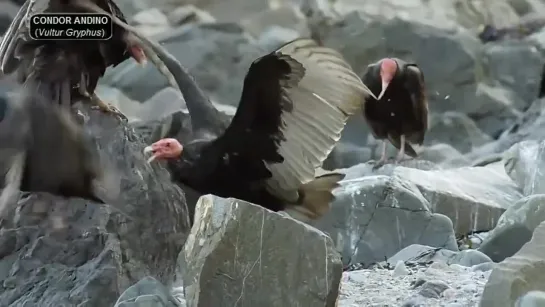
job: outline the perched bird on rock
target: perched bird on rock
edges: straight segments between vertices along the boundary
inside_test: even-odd
[[[121,117],[125,118],[116,108],[100,100],[94,92],[99,78],[103,76],[106,68],[117,65],[130,57],[134,58],[137,62],[143,64],[149,57],[162,73],[167,74],[169,81],[173,80],[163,63],[153,61],[158,57],[135,34],[118,25],[114,25],[112,39],[103,41],[97,40],[34,40],[30,38],[28,23],[30,16],[37,13],[95,12],[86,7],[91,4],[97,6],[121,20],[125,22],[124,16],[112,0],[27,0],[23,5],[7,30],[0,45],[0,67],[3,74],[10,74],[17,71],[19,82],[25,82],[31,78],[36,85],[34,88],[42,94],[51,97],[52,102],[60,105],[69,106],[84,97],[95,103],[103,111],[114,113]],[[176,83],[172,82],[173,86],[177,88]]]
[[[416,64],[406,62],[396,58],[384,58],[368,67],[362,78],[363,82],[373,93],[378,99],[371,97],[364,102],[363,113],[375,138],[383,141],[381,159],[375,163],[375,169],[381,166],[387,161],[386,154],[386,138],[400,151],[395,161],[401,161],[405,153],[412,157],[418,156],[410,143],[422,145],[428,122],[428,105],[425,90],[424,77],[422,72]]]
[[[340,173],[331,173],[316,177],[315,172],[336,144],[349,117],[360,109],[362,97],[370,96],[370,92],[339,53],[329,48],[319,46],[312,39],[297,39],[254,61],[247,72],[238,108],[229,126],[223,130],[224,122],[190,76],[179,82],[185,97],[192,120],[196,119],[193,133],[197,135],[192,141],[183,145],[176,139],[163,139],[145,148],[145,152],[153,155],[149,160],[167,160],[174,180],[203,194],[211,193],[223,197],[232,197],[255,203],[274,211],[284,210],[301,220],[317,219],[327,212],[334,197],[332,191],[345,176]],[[207,133],[201,133],[203,121],[216,126]],[[197,109],[205,114],[196,114]]]

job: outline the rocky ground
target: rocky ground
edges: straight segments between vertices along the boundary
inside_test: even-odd
[[[141,152],[144,144],[166,134],[182,135],[188,130],[187,113],[182,95],[167,86],[167,81],[150,65],[143,68],[130,60],[107,72],[99,88],[101,97],[115,104],[131,119],[127,126],[105,120],[96,112],[84,110],[88,117],[87,127],[119,173],[120,198],[117,206],[138,219],[128,219],[111,209],[75,200],[62,200],[46,195],[24,195],[18,208],[0,228],[0,306],[9,306],[323,306],[484,306],[544,306],[545,276],[545,177],[545,100],[540,97],[545,50],[545,30],[520,34],[518,39],[481,43],[477,29],[484,23],[506,28],[525,21],[529,13],[545,16],[544,0],[449,1],[445,0],[330,1],[308,0],[164,0],[152,1],[116,0],[132,24],[162,43],[188,69],[224,113],[234,114],[246,70],[255,58],[298,36],[311,36],[341,51],[360,75],[370,63],[389,55],[417,62],[425,74],[430,111],[429,128],[419,159],[373,171],[369,160],[378,159],[378,147],[361,116],[355,116],[347,126],[342,139],[324,165],[325,170],[337,169],[347,174],[329,214],[311,226],[245,202],[206,195],[197,205],[194,193],[171,184],[164,168],[147,166]],[[0,0],[0,31],[6,30],[21,1]],[[0,80],[0,99],[7,99],[14,85],[11,75]],[[189,215],[195,211],[195,222],[190,230]]]

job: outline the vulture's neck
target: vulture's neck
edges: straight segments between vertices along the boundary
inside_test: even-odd
[[[216,109],[202,89],[198,85],[187,69],[181,65],[179,61],[171,55],[161,50],[154,50],[159,58],[172,73],[184,97],[191,119],[192,129],[194,133],[199,133],[199,131],[212,131],[216,134],[218,130],[223,130],[220,112]]]

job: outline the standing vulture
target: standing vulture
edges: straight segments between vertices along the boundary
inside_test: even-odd
[[[406,153],[412,157],[418,156],[410,143],[422,145],[424,136],[427,129],[428,113],[428,106],[425,94],[425,87],[423,74],[416,64],[408,63],[396,58],[385,58],[373,64],[369,65],[362,78],[363,82],[373,93],[377,98],[370,97],[364,104],[364,115],[375,138],[383,141],[381,159],[376,163],[375,168],[379,167],[386,162],[386,138],[400,151],[395,161],[400,162]]]
[[[81,126],[75,123],[74,119],[66,109],[56,105],[51,105],[51,101],[47,98],[36,94],[35,83],[27,84],[22,88],[17,101],[10,102],[0,101],[0,180],[2,189],[0,199],[0,216],[8,204],[17,201],[16,195],[18,191],[32,192],[45,192],[66,197],[78,197],[88,199],[100,203],[104,203],[95,193],[96,184],[100,184],[102,177],[98,153],[92,150],[83,133]]]
[[[183,146],[175,139],[163,139],[145,148],[144,152],[154,154],[149,160],[166,159],[175,180],[203,194],[211,193],[222,197],[232,197],[255,203],[274,211],[286,210],[301,219],[317,219],[327,212],[333,198],[332,191],[345,176],[337,172],[315,177],[315,171],[322,163],[339,139],[348,117],[360,109],[362,98],[366,98],[370,92],[339,53],[329,48],[318,46],[312,39],[297,39],[254,61],[246,75],[238,108],[230,124],[218,137],[210,139],[200,138]],[[192,108],[196,109],[193,99],[210,106],[190,77],[179,81],[187,91],[183,92],[193,121]],[[214,117],[214,113],[207,107],[199,122]]]
[[[84,97],[95,103],[101,110],[114,113],[123,118],[126,118],[114,107],[101,101],[94,93],[99,78],[103,76],[106,68],[117,65],[132,56],[139,63],[145,63],[149,57],[160,71],[168,77],[170,83],[177,87],[173,81],[171,75],[162,63],[157,62],[155,54],[133,33],[116,24],[114,26],[112,39],[104,41],[58,40],[34,40],[29,37],[28,20],[32,14],[40,13],[83,12],[94,12],[86,7],[90,4],[97,6],[121,20],[125,22],[124,16],[112,0],[27,0],[22,6],[6,32],[0,46],[0,67],[3,74],[10,74],[17,71],[19,82],[32,82],[37,84],[34,88],[42,95],[47,95],[54,103],[65,106],[69,106]]]

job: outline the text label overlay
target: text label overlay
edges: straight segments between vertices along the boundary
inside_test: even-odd
[[[30,37],[35,40],[107,40],[111,38],[113,34],[113,24],[111,19],[108,15],[92,13],[44,13],[42,14],[35,14],[30,18],[29,25]]]

